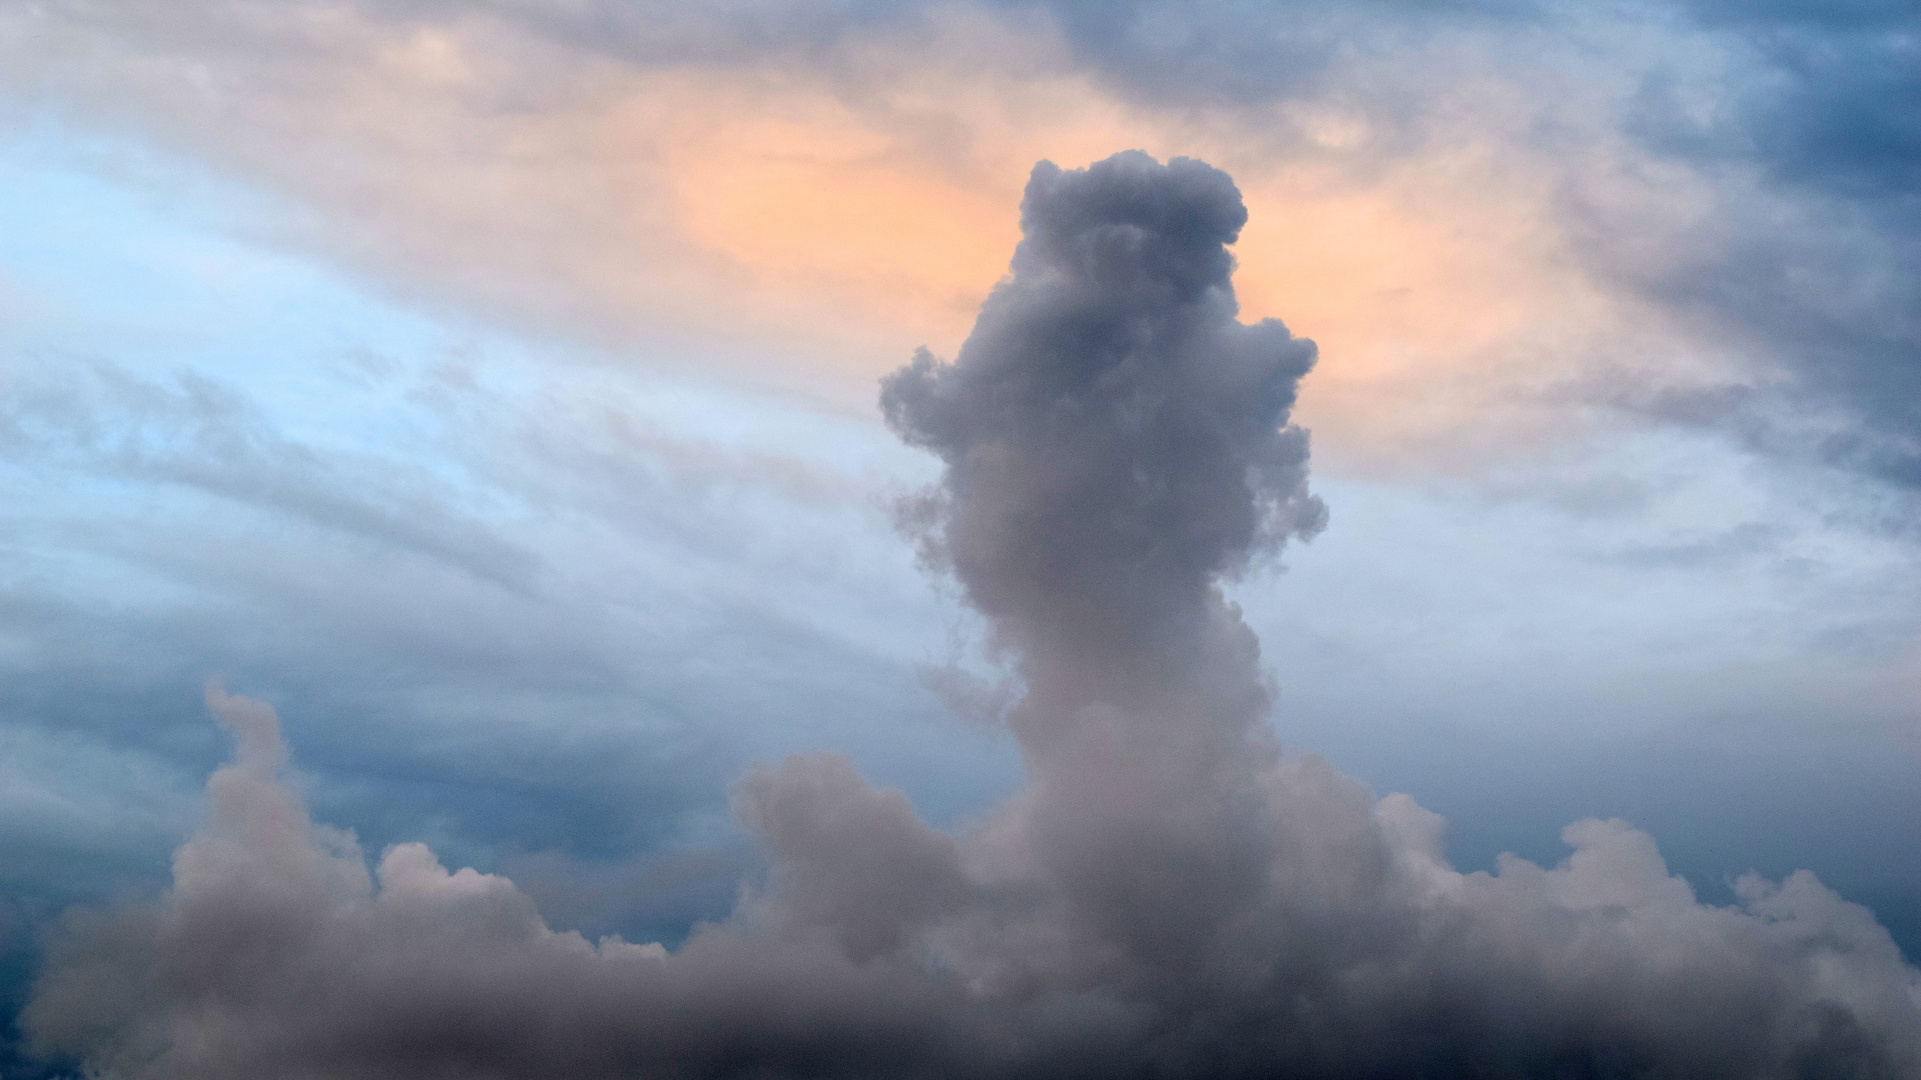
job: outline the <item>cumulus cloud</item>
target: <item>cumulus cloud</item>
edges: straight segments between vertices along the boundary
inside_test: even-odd
[[[1027,689],[1007,717],[1029,769],[1030,786],[978,826],[953,835],[929,828],[900,793],[874,788],[838,755],[801,756],[749,774],[734,789],[735,818],[760,846],[769,870],[726,922],[700,927],[677,949],[554,930],[508,879],[444,867],[423,844],[394,846],[370,874],[353,838],[312,822],[283,770],[285,753],[271,709],[214,691],[208,704],[240,742],[236,760],[209,781],[209,821],[176,855],[173,890],[154,906],[75,919],[55,948],[24,1021],[44,1051],[80,1057],[102,1077],[1039,1076],[1921,1077],[1921,978],[1868,913],[1801,873],[1778,883],[1744,879],[1736,907],[1705,906],[1664,866],[1651,838],[1618,821],[1579,821],[1563,834],[1574,853],[1554,869],[1507,858],[1494,873],[1458,873],[1442,858],[1443,821],[1401,794],[1379,799],[1316,759],[1283,754],[1265,725],[1273,697],[1254,638],[1220,584],[1325,520],[1306,484],[1307,439],[1288,416],[1315,349],[1275,321],[1238,321],[1228,250],[1246,215],[1229,177],[1199,162],[1124,154],[1074,172],[1038,165],[1023,204],[1024,240],[953,363],[922,355],[884,382],[882,407],[896,431],[946,464],[920,537],[986,619]]]

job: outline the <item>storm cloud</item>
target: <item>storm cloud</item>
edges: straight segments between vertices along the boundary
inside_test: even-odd
[[[71,918],[23,1019],[44,1052],[76,1056],[102,1076],[157,1078],[675,1076],[1921,1077],[1921,980],[1881,927],[1807,874],[1741,881],[1738,906],[1706,906],[1664,866],[1652,839],[1620,821],[1578,821],[1563,834],[1574,853],[1554,869],[1506,858],[1495,873],[1458,873],[1443,859],[1443,821],[1402,794],[1378,798],[1317,759],[1283,753],[1267,726],[1275,698],[1254,636],[1221,586],[1323,527],[1326,511],[1307,489],[1308,437],[1288,417],[1316,350],[1275,321],[1238,321],[1229,250],[1247,216],[1232,181],[1203,163],[1128,152],[1075,172],[1037,165],[1023,201],[1021,247],[952,364],[923,353],[883,383],[882,409],[896,432],[945,462],[939,486],[909,506],[927,561],[950,570],[1026,689],[1005,719],[1023,752],[1029,786],[978,825],[949,834],[926,826],[903,795],[871,786],[839,755],[804,755],[748,774],[734,788],[735,818],[760,847],[768,869],[725,922],[700,927],[677,949],[555,930],[507,878],[444,868],[424,844],[391,847],[371,873],[353,837],[312,822],[289,776],[274,713],[261,703],[211,690],[208,703],[240,750],[210,781],[208,822],[175,856],[173,889],[155,904]]]

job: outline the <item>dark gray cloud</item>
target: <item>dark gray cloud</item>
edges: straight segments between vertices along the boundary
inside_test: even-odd
[[[1751,376],[1765,390],[1734,417],[1732,428],[1749,444],[1768,453],[1812,458],[1909,488],[1921,485],[1921,231],[1921,18],[1909,4],[1690,4],[1685,7],[1733,59],[1711,82],[1664,66],[1649,73],[1626,116],[1626,131],[1659,157],[1695,168],[1718,185],[1713,211],[1696,224],[1660,240],[1669,257],[1646,266],[1595,240],[1589,250],[1614,273],[1661,302],[1700,318],[1753,361]]]
[[[1037,167],[1022,211],[1026,239],[954,363],[921,356],[886,382],[882,403],[896,430],[946,463],[938,493],[923,501],[924,547],[944,559],[1027,685],[1009,717],[1032,783],[982,824],[950,835],[927,826],[901,794],[873,787],[838,756],[804,756],[752,772],[735,787],[734,810],[770,867],[725,923],[700,927],[677,949],[554,931],[508,879],[445,869],[423,844],[393,846],[371,874],[353,838],[314,822],[287,779],[275,714],[261,703],[212,691],[208,702],[240,750],[208,783],[209,821],[175,856],[173,889],[158,905],[73,917],[24,1017],[43,1050],[79,1056],[104,1077],[703,1076],[1921,1077],[1921,978],[1871,916],[1800,872],[1776,883],[1744,878],[1735,906],[1705,906],[1663,865],[1651,838],[1618,821],[1582,820],[1563,833],[1574,854],[1552,870],[1509,857],[1492,873],[1459,874],[1441,859],[1442,821],[1404,796],[1376,797],[1315,759],[1282,755],[1265,726],[1272,697],[1255,640],[1220,583],[1324,520],[1306,486],[1307,437],[1287,424],[1295,388],[1315,354],[1278,323],[1236,320],[1227,249],[1246,216],[1228,177],[1198,162],[1123,154],[1079,172]]]

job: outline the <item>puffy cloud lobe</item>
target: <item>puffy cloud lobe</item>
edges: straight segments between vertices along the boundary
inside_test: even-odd
[[[718,930],[698,934],[671,957],[661,947],[554,932],[511,881],[465,869],[449,874],[423,844],[401,844],[388,851],[371,877],[352,838],[310,822],[298,796],[275,774],[282,750],[271,708],[214,692],[209,703],[242,742],[238,760],[209,781],[210,820],[176,857],[175,888],[157,911],[81,920],[56,955],[25,1020],[50,1049],[81,1048],[102,1075],[172,1077],[507,1075],[618,1076],[653,1070],[730,1071],[764,1054],[797,1068],[870,1054],[871,1042],[911,1043],[929,1009],[885,970],[859,970],[820,936],[800,935],[778,954],[762,952],[742,935]]]
[[[313,824],[278,770],[284,758],[270,709],[215,692],[209,703],[241,740],[237,761],[210,781],[210,821],[178,854],[174,890],[155,908],[76,920],[55,953],[25,1020],[46,1050],[80,1055],[104,1077],[865,1076],[1921,1077],[1921,981],[1880,926],[1807,875],[1742,883],[1739,907],[1708,907],[1664,867],[1651,838],[1616,820],[1570,826],[1571,858],[1551,870],[1508,858],[1495,874],[1455,872],[1442,857],[1443,822],[1403,795],[1378,799],[1316,759],[1284,756],[1265,732],[1270,693],[1254,639],[1218,582],[1322,519],[1305,486],[1306,438],[1285,425],[1294,387],[1314,354],[1277,324],[1236,321],[1226,249],[1244,218],[1232,183],[1206,165],[1127,154],[1075,173],[1038,167],[1023,210],[1027,240],[952,366],[922,356],[887,383],[889,421],[948,464],[927,534],[1016,662],[1028,692],[1009,715],[1033,784],[979,827],[953,837],[925,826],[900,794],[872,789],[839,757],[804,757],[751,774],[736,787],[735,811],[771,868],[725,924],[701,927],[677,950],[555,931],[507,879],[445,868],[420,844],[393,847],[370,876],[351,839]]]
[[[1013,277],[991,295],[957,365],[942,365],[926,354],[884,382],[882,410],[908,441],[937,451],[949,464],[945,543],[971,599],[991,617],[1042,632],[1059,600],[1129,609],[1126,625],[1144,624],[1176,592],[1195,600],[1205,595],[1204,582],[1290,534],[1317,532],[1325,512],[1305,490],[1306,437],[1284,425],[1315,348],[1272,319],[1249,328],[1236,321],[1227,250],[1247,216],[1226,175],[1186,158],[1163,167],[1141,154],[1124,154],[1074,174],[1043,163],[1028,186]]]

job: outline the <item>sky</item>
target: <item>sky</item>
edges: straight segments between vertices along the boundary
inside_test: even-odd
[[[1921,31],[1909,4],[1851,3],[656,3],[609,0],[46,0],[0,7],[0,992],[8,1017],[0,1076],[183,1076],[768,1075],[1921,1075],[1921,574]]]

